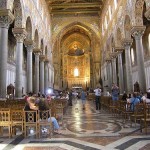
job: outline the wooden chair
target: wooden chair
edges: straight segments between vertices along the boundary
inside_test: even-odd
[[[28,129],[33,128],[35,129],[36,139],[38,136],[38,115],[37,111],[24,111],[26,110],[23,111],[24,115],[24,136],[27,137],[27,135]]]
[[[121,112],[122,110],[123,120],[123,126],[125,127],[126,122],[129,120],[131,124],[131,115],[134,113],[131,109],[131,105],[133,104],[129,103],[125,103],[127,102],[123,103],[122,102],[121,110],[122,108]]]
[[[136,105],[135,106],[134,112],[131,116],[131,121],[133,117],[135,125],[136,128],[136,121],[139,120],[140,122],[141,118],[145,117],[144,116],[144,104],[143,103],[139,103]],[[132,125],[132,120],[131,122],[131,127]]]
[[[150,123],[150,103],[144,103],[144,118],[141,118],[140,123],[141,121],[140,125],[141,123],[141,133],[142,131],[143,126],[142,126],[144,123],[145,133],[147,134],[148,123]]]
[[[13,109],[11,111],[11,118],[12,124],[11,128],[12,134],[15,133],[16,135],[16,129],[17,127],[21,127],[22,135],[24,131],[23,123],[24,119],[23,113],[23,110],[18,109],[20,110],[16,109],[17,110]]]
[[[10,109],[4,110],[5,109],[2,110],[1,108],[0,113],[0,122],[1,132],[3,135],[3,127],[8,127],[9,133],[9,139],[12,135],[11,132],[12,134],[11,129],[11,114]]]
[[[54,116],[57,120],[58,122],[62,124],[63,127],[63,114],[64,114],[63,110],[63,106],[60,102],[60,104],[55,105],[54,110]]]
[[[38,118],[39,118],[38,123],[39,137],[40,139],[41,135],[41,130],[42,128],[46,128],[47,129],[48,127],[49,136],[51,137],[53,129],[52,121],[51,116],[51,111],[49,110],[45,110],[47,111],[39,111],[38,114],[39,115]]]

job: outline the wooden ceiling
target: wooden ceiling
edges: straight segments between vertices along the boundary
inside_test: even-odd
[[[86,15],[100,15],[102,7],[103,7],[104,0],[46,0],[47,3],[50,11],[50,14],[55,15],[79,15],[77,14]]]

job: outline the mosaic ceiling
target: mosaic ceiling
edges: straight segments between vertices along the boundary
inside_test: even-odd
[[[100,15],[104,0],[46,0],[47,3],[49,7],[50,13],[54,15],[75,15],[80,14],[87,15],[85,14],[92,15]]]

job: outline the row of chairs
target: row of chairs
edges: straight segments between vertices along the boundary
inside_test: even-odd
[[[9,138],[13,136],[14,132],[18,127],[22,129],[21,130],[24,136],[27,137],[28,132],[30,128],[34,128],[36,137],[41,137],[41,130],[42,126],[47,126],[49,129],[49,134],[51,138],[53,127],[51,119],[50,118],[50,122],[48,122],[48,118],[52,117],[51,116],[51,112],[50,110],[44,111],[26,111],[22,110],[8,109],[0,109],[0,130],[2,134],[3,132],[4,127],[8,127]]]
[[[112,97],[103,96],[101,99],[102,108],[110,113],[114,116],[118,117],[119,115],[123,120],[124,127],[128,120],[129,120],[131,124],[131,128],[132,126],[132,122],[135,122],[135,128],[138,120],[140,124],[140,125],[141,133],[144,127],[146,135],[147,133],[148,123],[150,123],[150,104],[148,103],[139,103],[134,107],[134,111],[132,110],[131,109],[131,108],[133,104],[129,103],[128,103],[125,101],[119,100],[115,103],[114,104],[111,98]]]

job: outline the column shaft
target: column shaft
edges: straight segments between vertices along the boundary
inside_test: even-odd
[[[45,81],[45,92],[48,88],[49,83],[48,78],[48,63],[46,61],[45,68],[45,79],[44,77]]]
[[[6,98],[6,94],[7,74],[7,66],[8,50],[8,30],[9,26],[12,22],[14,19],[14,17],[10,11],[10,10],[6,9],[8,10],[0,10],[0,98]]]
[[[113,72],[113,83],[117,84],[117,80],[116,67],[116,58],[113,58],[112,60]]]
[[[16,52],[16,76],[15,80],[16,78],[15,83],[15,95],[17,98],[21,98],[22,96],[22,90],[23,84],[22,86],[23,81],[22,83],[23,79],[22,81],[23,71],[23,42],[25,38],[27,33],[26,33],[25,29],[21,28],[14,28],[13,31],[15,37],[17,41]]]
[[[8,50],[8,28],[5,28],[1,27],[0,30],[0,37],[2,37],[0,41],[0,98],[6,98],[6,84],[7,70],[7,66]]]
[[[32,46],[27,46],[27,89],[28,93],[31,92],[33,92],[33,87],[32,74],[32,53],[33,49]]]
[[[35,53],[35,81],[34,79],[35,87],[34,85],[35,89],[34,91],[37,95],[39,91],[39,53]]]
[[[44,94],[44,61],[40,61],[40,90],[41,94]]]
[[[140,89],[143,93],[146,92],[146,77],[145,73],[144,60],[144,54],[143,49],[142,38],[143,32],[144,34],[145,27],[133,27],[132,31],[133,33],[134,38],[135,36],[136,47],[137,59],[138,71],[139,81]]]
[[[123,72],[122,59],[122,53],[119,53],[118,58],[118,63],[119,77],[119,82],[120,94],[122,94],[124,90],[124,86],[123,77]]]
[[[133,92],[133,88],[132,73],[131,61],[130,48],[131,44],[128,45],[128,43],[126,43],[125,48],[125,54],[126,68],[126,72],[127,86],[127,93],[132,93]]]

